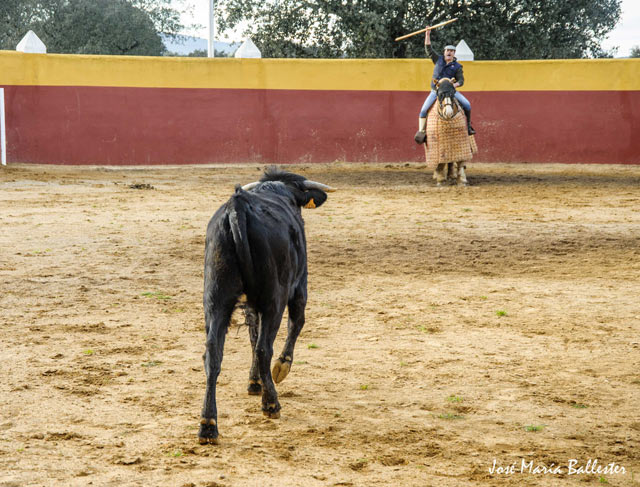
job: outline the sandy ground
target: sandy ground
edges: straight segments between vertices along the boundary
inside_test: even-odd
[[[235,184],[257,180],[263,166],[106,169],[15,165],[0,169],[0,486],[285,486],[640,485],[640,166],[469,165],[470,188],[438,188],[420,165],[292,165],[292,170],[339,188],[319,210],[304,210],[309,244],[310,280],[306,325],[299,340],[291,374],[278,386],[283,416],[277,421],[262,417],[259,398],[246,393],[250,356],[248,335],[239,314],[228,334],[218,392],[221,445],[200,446],[196,437],[204,389],[202,292],[204,235],[209,217],[231,195]],[[613,462],[626,473],[583,471],[589,458],[602,467]],[[502,467],[516,466],[513,474],[490,473],[494,460]],[[583,472],[568,475],[568,460],[576,459]],[[561,466],[561,473],[540,473],[541,466]],[[133,189],[131,184],[148,184],[154,188]],[[275,351],[282,347],[284,326]]]

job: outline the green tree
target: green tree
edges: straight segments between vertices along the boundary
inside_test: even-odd
[[[35,12],[33,2],[21,0],[0,0],[0,49],[10,50],[15,48],[24,35],[28,32],[29,28],[27,27],[33,23]]]
[[[157,32],[149,15],[144,11],[125,0],[67,0],[40,23],[41,38],[46,45],[48,52],[57,53],[136,55],[162,55],[165,49],[161,38]]]
[[[477,59],[533,59],[599,57],[609,55],[601,46],[601,41],[619,20],[621,0],[506,0],[499,2],[479,0],[319,0],[219,0],[216,4],[222,32],[247,24],[244,34],[251,37],[261,50],[264,57],[424,57],[423,36],[418,36],[399,42],[393,41],[396,37],[454,17],[460,20],[433,33],[432,38],[437,46],[456,42],[463,38],[472,48]]]
[[[178,35],[186,27],[182,25],[180,18],[181,12],[193,11],[193,7],[184,0],[129,0],[131,4],[146,12],[151,19],[157,32],[174,37]],[[197,26],[188,26],[191,27],[199,27]]]
[[[640,46],[637,46],[637,45],[631,48],[630,57],[635,58],[640,58]]]
[[[196,49],[191,52],[185,56],[180,54],[171,52],[166,55],[177,57],[208,57],[208,50],[204,49]],[[224,58],[231,57],[231,55],[224,51],[220,51],[216,49],[214,55],[215,53],[215,58]]]
[[[185,0],[96,0],[92,1],[64,0],[0,0],[0,49],[14,49],[20,40],[31,28],[44,40],[49,52],[87,52],[105,54],[161,54],[163,50],[162,43],[155,38],[153,32],[175,37],[185,28],[180,22],[180,10],[190,10]]]

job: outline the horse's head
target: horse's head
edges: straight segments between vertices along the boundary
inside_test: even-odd
[[[454,100],[456,89],[454,85],[454,80],[447,78],[438,79],[436,86],[438,102],[438,112],[440,116],[446,119],[451,119],[457,114],[459,109],[458,105]]]

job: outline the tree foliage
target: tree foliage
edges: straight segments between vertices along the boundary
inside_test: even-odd
[[[635,58],[640,58],[640,46],[636,45],[637,46],[633,46],[630,53],[630,57]]]
[[[184,27],[181,22],[180,18],[181,12],[189,11],[193,8],[187,4],[185,0],[129,0],[131,4],[147,13],[151,19],[157,32],[172,36],[177,36]]]
[[[196,49],[191,52],[185,56],[181,54],[175,53],[169,53],[168,55],[174,56],[195,57],[204,57],[202,58],[208,57],[208,50],[204,49]],[[225,58],[232,57],[230,53],[224,51],[220,51],[216,49],[214,51],[214,58]]]
[[[23,36],[31,29],[47,44],[47,52],[58,53],[114,54],[151,55],[162,55],[165,49],[159,32],[175,37],[183,28],[180,22],[180,14],[175,5],[180,6],[185,0],[0,0],[0,49],[14,49]]]
[[[507,0],[499,2],[484,0],[319,0],[218,0],[217,7],[220,28],[224,31],[247,25],[244,34],[251,37],[261,50],[264,57],[352,57],[371,58],[376,57],[399,58],[424,56],[423,38],[422,34],[397,43],[393,40],[399,36],[457,16],[458,21],[434,32],[432,36],[434,44],[456,43],[463,38],[470,45],[477,59],[534,59],[600,57],[608,55],[601,47],[601,41],[619,20],[621,0]]]
[[[47,46],[49,52],[88,54],[147,55],[161,55],[164,50],[164,45],[148,14],[125,0],[68,0],[61,7],[56,9],[40,26],[42,34],[40,37]]]
[[[33,2],[22,0],[0,0],[0,49],[14,49],[21,39],[29,29],[25,27],[33,24],[36,11],[33,7]]]

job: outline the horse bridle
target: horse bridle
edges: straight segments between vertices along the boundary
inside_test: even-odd
[[[438,96],[437,112],[440,118],[444,120],[449,120],[457,115],[457,114],[460,109],[459,103],[454,99],[455,91],[455,87],[453,95],[443,95],[442,97]],[[442,82],[446,80],[453,85],[455,80],[448,78],[442,78],[436,82],[436,90],[438,90]],[[446,107],[451,107],[453,112],[452,116],[448,118],[444,115],[444,111]]]

